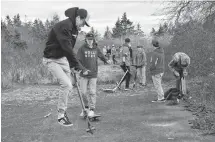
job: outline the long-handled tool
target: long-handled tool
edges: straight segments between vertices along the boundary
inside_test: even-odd
[[[86,131],[88,132],[92,134],[93,134],[94,129],[95,131],[95,127],[93,127],[90,123],[89,117],[88,117],[86,108],[85,108],[82,96],[80,92],[80,90],[76,75],[76,73],[72,74],[74,75],[74,80],[76,84],[77,90],[80,100],[82,108],[83,112],[84,110],[84,114],[86,117],[88,129],[87,127]]]
[[[183,77],[185,76],[181,77],[181,91],[183,95],[186,95],[187,94],[186,83],[185,77]]]
[[[121,84],[124,78],[129,71],[128,68],[125,73],[121,79],[119,83],[117,83],[117,86],[115,88],[111,89],[103,89],[104,92],[110,93],[114,93],[117,89],[117,87],[118,89]]]

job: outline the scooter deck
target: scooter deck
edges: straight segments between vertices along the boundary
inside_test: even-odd
[[[89,120],[92,121],[100,120],[98,118],[102,117],[101,116],[100,114],[97,114],[92,117],[88,116]],[[86,120],[87,116],[84,117]]]

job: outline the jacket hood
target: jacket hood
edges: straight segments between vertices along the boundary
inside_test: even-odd
[[[160,47],[158,49],[157,47],[154,51],[158,53],[164,53],[164,49]]]
[[[85,42],[84,47],[89,49],[94,49],[98,47],[94,44],[92,48],[90,48],[86,41]]]
[[[74,8],[70,8],[65,11],[65,15],[67,18],[68,16],[70,20],[71,20],[74,25],[75,25],[76,21],[77,14],[77,10],[80,8],[76,7],[72,7]]]

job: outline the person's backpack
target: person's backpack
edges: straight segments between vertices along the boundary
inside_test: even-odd
[[[180,99],[184,96],[179,92],[181,91],[176,88],[170,88],[169,90],[164,93],[164,98],[167,100],[176,100],[177,98]]]

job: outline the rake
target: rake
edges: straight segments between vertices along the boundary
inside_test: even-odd
[[[128,72],[128,70],[126,70],[125,74],[124,74],[119,83],[117,83],[117,86],[112,89],[101,89],[105,92],[110,93],[114,93],[117,89],[117,87],[118,89],[121,84],[124,78]]]

